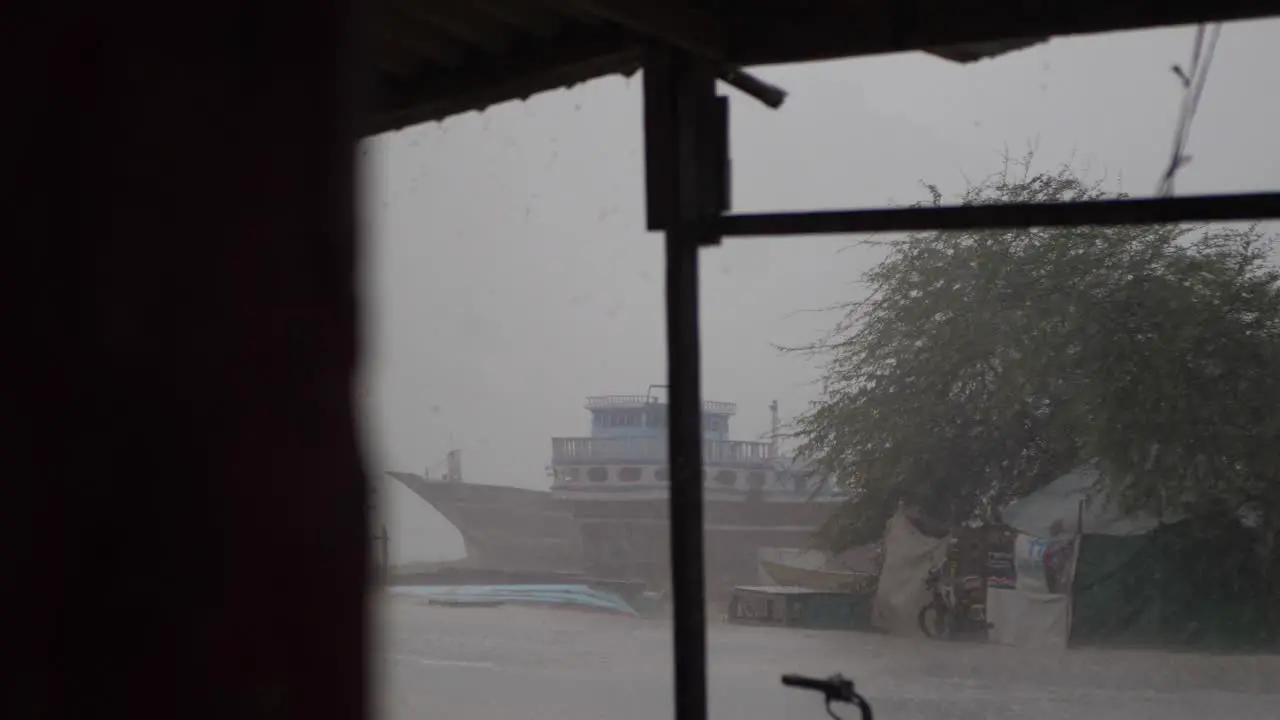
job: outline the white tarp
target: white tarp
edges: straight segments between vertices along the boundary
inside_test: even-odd
[[[1015,538],[1014,549],[1015,588],[1023,592],[1034,594],[1070,594],[1079,545],[1078,538],[1050,539],[1020,534]]]
[[[1071,600],[1069,595],[1029,593],[1017,590],[989,588],[987,592],[986,618],[991,625],[988,637],[990,642],[1002,645],[1042,649],[1047,648],[1062,649],[1066,647],[1069,637]]]
[[[1087,465],[1064,475],[1038,491],[1007,506],[1002,513],[1004,523],[1025,534],[1041,538],[1056,538],[1081,534],[1094,534],[1124,536],[1147,534],[1162,522],[1154,516],[1144,513],[1125,514],[1096,487],[1099,475],[1095,466]],[[1174,518],[1165,518],[1166,523]]]
[[[988,587],[986,601],[986,619],[991,625],[988,640],[998,644],[1037,648],[1066,648],[1069,639],[1071,615],[1071,590],[1079,547],[1078,536],[1064,539],[1052,539],[1019,534],[1015,540],[1013,561],[1017,581],[1012,589]]]
[[[946,562],[947,538],[931,538],[918,530],[901,508],[888,523],[884,538],[883,563],[872,611],[871,625],[893,635],[919,637],[918,612],[932,599],[924,584],[929,569]]]

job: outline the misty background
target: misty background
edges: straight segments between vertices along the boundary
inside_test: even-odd
[[[551,437],[589,434],[586,395],[639,393],[666,378],[661,235],[645,233],[641,78],[607,78],[362,142],[364,355],[363,405],[368,466],[389,531],[392,564],[447,559],[463,554],[459,534],[427,504],[381,474],[385,470],[442,473],[446,451],[459,447],[468,482],[546,488]],[[1034,147],[1037,169],[1071,162],[1118,190],[1150,196],[1168,164],[1183,90],[1170,67],[1190,61],[1193,27],[1056,40],[991,60],[961,66],[922,53],[760,69],[756,73],[791,93],[782,109],[774,112],[730,89],[734,209],[738,211],[867,207],[913,202],[927,197],[921,182],[937,183],[948,199]],[[768,403],[777,398],[785,422],[814,398],[818,367],[797,355],[781,355],[773,346],[803,344],[828,329],[836,316],[811,311],[859,296],[858,275],[880,258],[876,250],[845,236],[730,240],[702,254],[703,391],[705,398],[738,403],[734,439],[757,439],[769,431]],[[1280,65],[1280,20],[1226,25],[1217,48],[1188,149],[1193,161],[1177,175],[1178,194],[1265,190],[1280,187],[1280,100],[1268,75]]]

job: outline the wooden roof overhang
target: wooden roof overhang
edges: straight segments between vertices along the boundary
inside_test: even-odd
[[[952,61],[967,62],[1001,54],[1054,36],[1263,17],[1280,13],[1277,0],[1223,0],[1213,3],[1177,0],[744,0],[735,3],[686,0],[375,0],[366,41],[375,76],[371,115],[362,131],[370,135],[439,119],[612,74],[631,74],[641,66],[643,48],[655,42],[666,43],[731,66],[790,63],[907,51],[924,51]]]

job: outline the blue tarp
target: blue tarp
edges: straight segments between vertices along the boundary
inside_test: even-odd
[[[465,586],[404,586],[388,588],[389,593],[461,605],[476,604],[506,603],[563,606],[575,606],[637,616],[636,610],[618,595],[583,585],[469,585]]]

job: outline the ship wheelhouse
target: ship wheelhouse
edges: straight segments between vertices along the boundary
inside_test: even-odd
[[[663,586],[669,577],[668,504],[670,493],[668,404],[650,395],[591,396],[585,405],[591,416],[589,436],[552,438],[552,496],[567,503],[581,530],[584,571],[595,576],[638,578],[653,586]],[[775,442],[732,440],[729,427],[737,409],[733,403],[703,402],[702,410],[704,526],[708,575],[714,586],[726,588],[756,579],[759,547],[807,547],[840,498],[827,483],[810,483],[810,475],[788,458],[779,457]]]
[[[614,395],[589,397],[585,406],[591,415],[589,436],[552,438],[552,489],[559,494],[576,497],[596,493],[616,499],[665,496],[669,479],[667,438],[668,405],[652,395]],[[805,473],[791,472],[791,463],[778,457],[773,442],[730,440],[730,422],[737,409],[734,403],[703,402],[703,482],[708,491],[727,497],[767,496],[777,498],[800,495],[808,497],[812,490]]]

